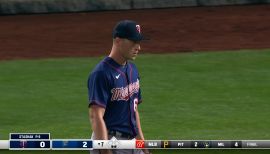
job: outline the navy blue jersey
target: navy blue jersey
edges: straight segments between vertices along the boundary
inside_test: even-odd
[[[125,66],[120,65],[111,58],[107,57],[99,63],[90,74],[88,82],[89,106],[94,104],[105,108],[105,113],[103,118],[105,122],[106,126],[108,130],[113,130],[118,131],[136,136],[138,130],[136,124],[135,111],[137,110],[137,106],[141,101],[141,92],[139,84],[139,75],[136,67],[133,63],[127,62]]]

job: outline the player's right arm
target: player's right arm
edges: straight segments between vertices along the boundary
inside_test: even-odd
[[[107,130],[105,122],[103,118],[105,113],[106,106],[109,98],[109,93],[110,91],[107,84],[108,80],[104,72],[105,71],[96,71],[92,72],[88,80],[88,85],[89,105],[89,117],[92,127],[92,129],[94,133],[95,139],[100,140],[108,140]]]
[[[92,129],[95,135],[95,139],[102,140],[108,140],[107,130],[105,122],[103,118],[105,111],[105,109],[104,108],[97,105],[92,105],[89,109],[89,117],[92,127]]]
[[[92,128],[94,134],[93,139],[96,140],[108,140],[108,136],[107,129],[105,122],[103,118],[105,113],[106,106],[109,99],[110,88],[109,87],[107,83],[108,83],[108,79],[104,71],[94,71],[90,76],[88,80],[88,84],[89,104],[89,117]],[[111,154],[111,150],[99,150],[101,154]]]
[[[94,133],[94,139],[99,140],[108,140],[108,135],[106,125],[104,120],[103,119],[103,115],[104,117],[105,110],[104,108],[97,105],[92,105],[89,109],[89,117],[92,127],[92,129]],[[110,150],[99,150],[100,152],[100,154],[112,154]]]

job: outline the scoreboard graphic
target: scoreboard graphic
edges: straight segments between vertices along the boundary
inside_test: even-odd
[[[0,149],[17,150],[82,150],[105,149],[270,149],[270,140],[134,140],[117,140],[114,136],[109,140],[102,140],[80,139],[51,139],[50,133],[10,133],[10,137],[9,140],[0,140]]]

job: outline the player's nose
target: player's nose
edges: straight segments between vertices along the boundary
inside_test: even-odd
[[[136,48],[136,50],[140,51],[141,50],[141,46],[138,44]]]

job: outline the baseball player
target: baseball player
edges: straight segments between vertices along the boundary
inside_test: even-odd
[[[134,60],[140,51],[140,41],[145,40],[144,36],[141,33],[141,27],[136,22],[129,20],[125,20],[118,23],[113,30],[113,43],[111,51],[108,57],[104,58],[94,69],[91,73],[88,80],[89,108],[89,117],[92,127],[93,132],[92,135],[92,139],[101,140],[110,140],[113,136],[117,139],[124,140],[130,140],[135,139],[144,140],[144,136],[141,127],[139,113],[136,105],[142,103],[139,74],[135,65],[128,60]],[[119,149],[115,150],[94,150],[90,153],[99,154],[125,154],[148,154],[149,150],[132,150]]]

